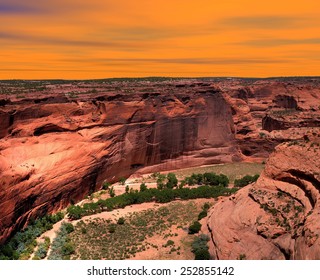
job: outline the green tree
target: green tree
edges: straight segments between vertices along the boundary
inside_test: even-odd
[[[82,209],[79,205],[75,206],[77,205],[71,205],[71,206],[67,208],[67,213],[69,217],[71,220],[75,220],[80,219],[85,212],[84,213],[83,207]]]
[[[163,174],[158,174],[157,184],[157,188],[161,190],[163,189],[165,185],[164,180],[165,182],[166,176]]]
[[[199,236],[195,237],[195,238],[192,244],[192,252],[193,252],[195,256],[195,260],[207,260],[212,259],[208,250],[209,248],[207,244],[207,242],[211,239],[206,235],[202,234]]]
[[[201,228],[201,224],[197,221],[194,222],[194,223],[189,226],[188,233],[190,234],[194,234],[199,232]]]
[[[195,256],[195,260],[210,260],[210,254],[208,250],[208,249],[203,248],[201,249],[200,249],[194,252]]]
[[[114,187],[111,187],[109,191],[110,198],[111,196],[112,198],[116,196],[115,195]]]
[[[140,192],[143,192],[147,190],[147,185],[144,183],[143,182],[140,186]]]
[[[186,183],[185,180],[183,180],[179,182],[181,183],[178,185],[178,188],[181,189],[185,186]]]
[[[200,220],[207,216],[207,210],[203,210],[199,213],[198,218],[198,220]]]
[[[127,178],[122,177],[119,179],[119,183],[122,185],[125,185],[126,179]]]
[[[239,179],[235,179],[234,184],[235,187],[243,187],[256,181],[259,177],[259,175],[257,174],[253,176],[249,175],[246,175],[243,177]]]
[[[167,176],[167,180],[166,187],[170,189],[171,189],[177,186],[178,184],[178,180],[175,174],[173,173],[168,173]]]

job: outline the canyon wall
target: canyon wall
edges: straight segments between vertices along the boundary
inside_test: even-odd
[[[45,81],[32,83],[23,81],[1,81],[2,92],[8,92],[0,95],[0,242],[5,240],[15,231],[24,227],[30,219],[60,210],[72,202],[77,202],[92,192],[101,188],[104,181],[115,182],[121,177],[126,177],[134,173],[148,173],[209,164],[242,161],[264,161],[278,143],[294,139],[302,139],[309,128],[319,126],[318,101],[320,97],[320,88],[318,80],[288,81],[266,80],[218,79],[202,81],[195,80],[133,81],[118,81],[114,82],[100,81]]]
[[[320,206],[320,164],[319,160],[320,152],[320,131],[310,135],[304,140],[290,142],[279,145],[269,158],[263,172],[257,182],[245,187],[232,196],[221,200],[210,210],[206,226],[210,238],[210,250],[215,259],[300,259],[304,260],[311,259],[320,259],[320,252],[319,248],[320,242],[320,226],[318,222]]]
[[[144,167],[150,172],[162,170],[228,161],[240,160],[240,156],[235,144],[231,111],[220,92],[195,93],[192,97],[182,94],[145,94],[119,95],[106,94],[96,97],[71,100],[61,97],[26,100],[22,102],[12,102],[1,108],[0,113],[4,120],[1,127],[0,158],[1,183],[0,188],[1,229],[0,236],[3,241],[11,232],[24,226],[30,218],[40,216],[66,207],[69,203],[78,201],[90,193],[101,188],[103,181],[113,182],[122,177],[126,177]]]

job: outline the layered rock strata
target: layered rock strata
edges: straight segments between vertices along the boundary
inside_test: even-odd
[[[311,135],[304,141],[294,141],[279,145],[268,160],[264,171],[256,183],[245,187],[231,197],[221,200],[210,211],[207,222],[207,229],[211,238],[210,245],[210,252],[217,259],[320,259],[320,224],[318,223],[320,210],[320,164],[319,160],[320,152],[320,139]]]
[[[192,97],[181,94],[162,95],[158,94],[142,94],[119,96],[107,94],[82,100],[68,100],[56,97],[43,100],[30,100],[20,104],[12,103],[2,107],[0,111],[3,118],[1,133],[3,138],[0,142],[0,171],[1,175],[0,194],[0,207],[1,211],[0,224],[0,236],[3,241],[11,232],[24,226],[31,217],[36,217],[62,209],[70,203],[78,201],[90,193],[101,188],[103,181],[113,182],[122,177],[126,177],[142,168],[146,168],[149,172],[238,160],[240,156],[235,144],[231,111],[220,92],[205,92],[200,94],[196,92]]]

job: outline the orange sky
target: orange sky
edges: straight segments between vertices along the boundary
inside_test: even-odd
[[[311,75],[320,75],[320,2],[315,0],[293,1],[268,0],[263,2],[254,0],[159,0],[155,1],[145,0],[44,0],[0,0],[0,79],[43,79],[47,78],[80,79],[119,77],[165,76],[230,76],[257,77]]]

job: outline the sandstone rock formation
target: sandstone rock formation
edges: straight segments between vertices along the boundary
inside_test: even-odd
[[[269,158],[264,171],[256,183],[245,187],[233,196],[220,201],[211,209],[208,217],[207,226],[211,238],[210,249],[213,256],[218,259],[320,259],[320,224],[318,223],[320,210],[320,164],[319,160],[320,152],[320,130],[305,137],[304,141],[293,141],[279,145]]]
[[[9,237],[12,232],[25,226],[30,218],[54,212],[65,207],[70,203],[78,201],[93,191],[100,189],[104,181],[112,182],[136,172],[151,172],[225,162],[263,160],[269,155],[277,144],[287,139],[301,139],[308,127],[318,125],[319,113],[317,103],[320,97],[320,86],[318,80],[271,80],[214,79],[206,81],[188,80],[140,81],[10,81],[0,81],[0,242]],[[276,128],[271,120],[271,127],[263,126],[263,119],[273,118],[278,111],[283,112],[281,122],[287,124]],[[293,121],[297,113],[304,117],[307,121]]]
[[[302,137],[310,127],[320,127],[320,105],[319,101],[320,95],[320,86],[316,80],[293,80],[288,81],[268,80],[259,80],[253,83],[247,82],[220,85],[224,94],[225,99],[231,105],[235,129],[235,136],[239,146],[244,156],[253,157],[267,157],[276,145],[284,141]],[[300,128],[294,131],[290,128]]]
[[[154,171],[237,160],[240,154],[234,144],[233,124],[230,109],[220,92],[195,93],[192,97],[184,94],[146,94],[118,95],[106,94],[81,100],[67,100],[63,98],[55,98],[26,100],[20,104],[14,102],[1,108],[1,114],[6,121],[2,124],[1,134],[5,137],[0,141],[0,164],[1,182],[0,189],[1,229],[0,236],[4,239],[14,230],[26,224],[29,218],[38,216],[55,211],[81,199],[93,191],[99,189],[105,180],[114,181],[127,176],[144,167],[153,166],[147,171]]]

